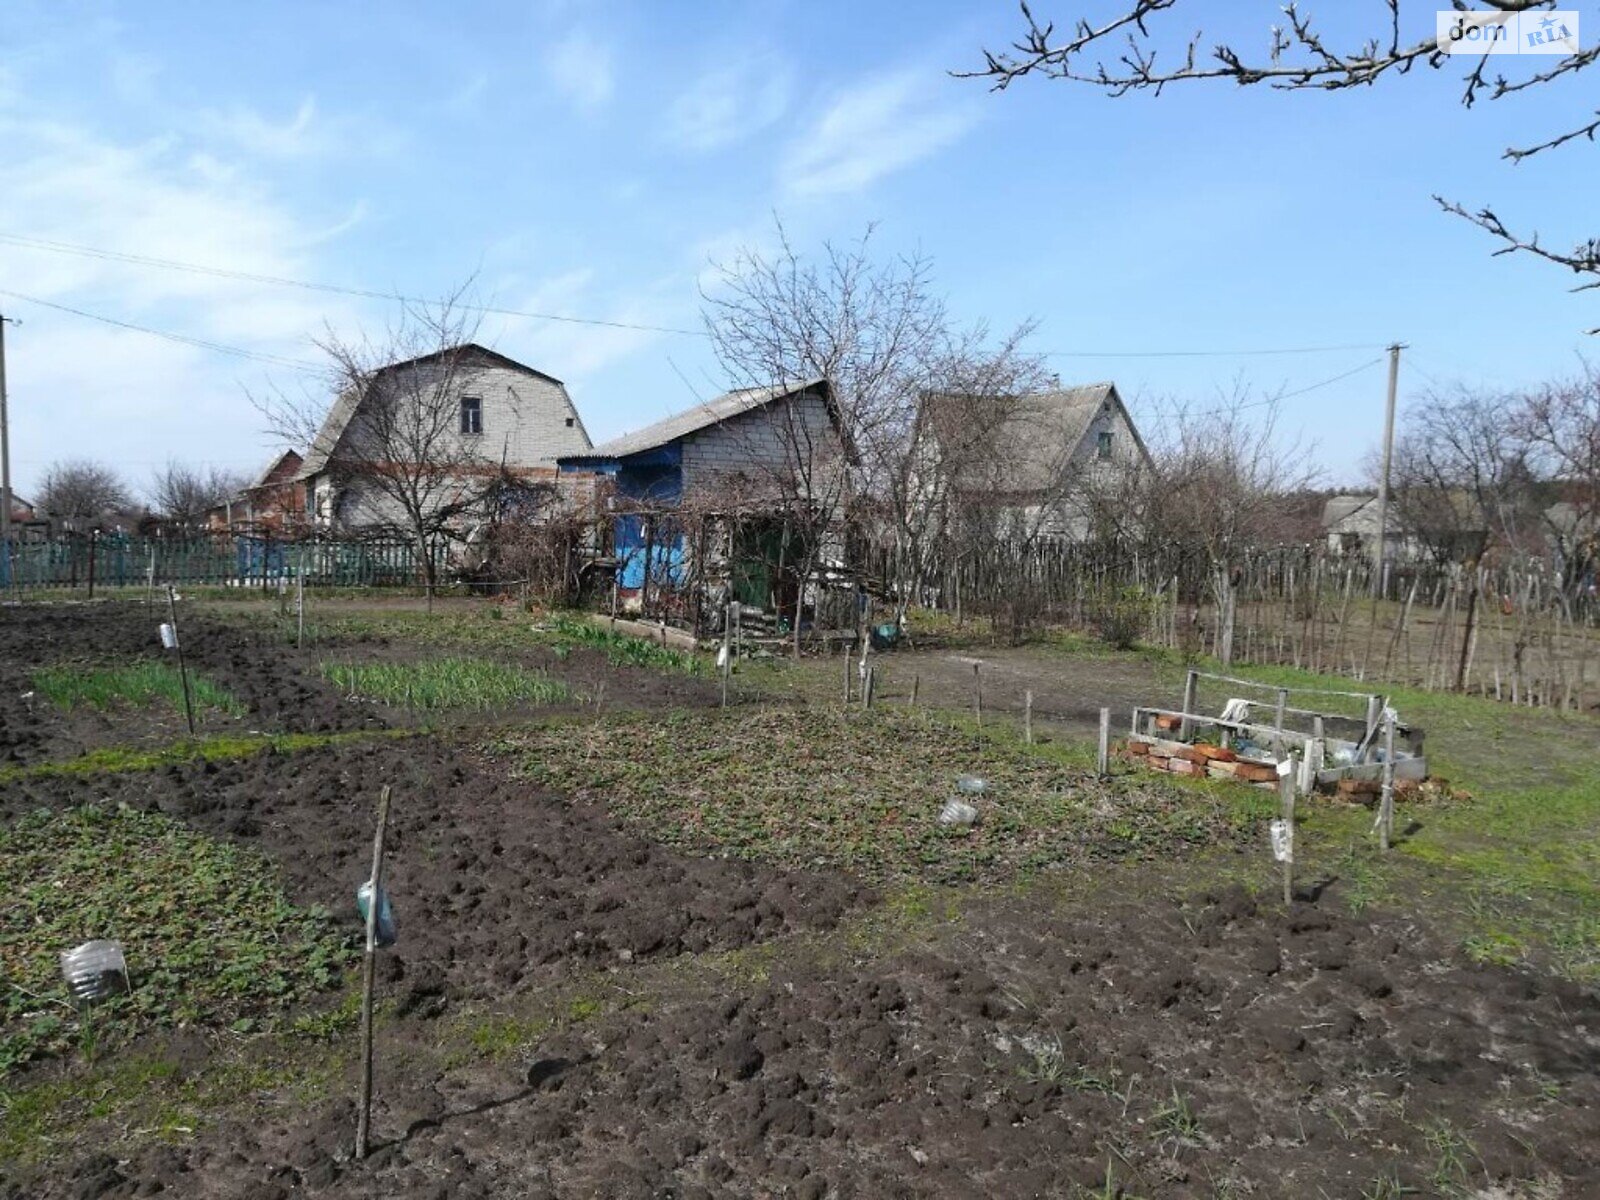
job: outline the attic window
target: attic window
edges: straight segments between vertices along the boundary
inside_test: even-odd
[[[482,402],[481,397],[473,396],[462,396],[460,403],[460,432],[464,435],[478,435],[482,433]]]
[[[575,419],[571,416],[565,417],[565,427],[572,428],[575,424]]]
[[[1102,430],[1097,434],[1097,457],[1102,460],[1109,460],[1112,456],[1112,431]]]

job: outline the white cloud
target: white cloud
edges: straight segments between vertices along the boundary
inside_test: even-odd
[[[592,112],[603,106],[613,94],[615,83],[611,50],[582,30],[576,30],[550,45],[543,57],[546,74],[554,88],[580,111]]]
[[[324,274],[310,254],[330,222],[310,219],[284,204],[239,163],[196,152],[176,137],[124,143],[63,121],[0,116],[7,157],[0,164],[0,230],[45,240],[92,246],[236,271],[293,278],[316,278]],[[92,322],[77,316],[5,297],[6,313],[25,319],[9,346],[19,490],[26,492],[50,460],[72,456],[98,457],[140,477],[165,457],[248,466],[268,453],[270,443],[241,385],[259,390],[269,377],[298,389],[297,373]],[[353,299],[0,243],[0,283],[6,290],[135,324],[287,358],[316,360],[308,340],[327,320],[348,329],[368,310]]]
[[[842,91],[811,128],[791,145],[782,165],[781,187],[794,198],[808,198],[859,191],[887,175],[918,162],[955,142],[974,125],[978,112],[973,103],[942,100],[936,93],[937,79],[926,72],[906,70]]]
[[[241,105],[198,113],[191,124],[197,135],[252,158],[289,160],[312,158],[370,156],[393,152],[400,143],[395,131],[376,122],[350,115],[335,118],[320,114],[314,97],[307,95],[290,116],[276,120],[251,107]]]
[[[668,141],[695,152],[711,151],[742,141],[777,121],[789,107],[793,90],[793,71],[770,55],[759,55],[738,64],[704,75],[667,108],[665,130]]]

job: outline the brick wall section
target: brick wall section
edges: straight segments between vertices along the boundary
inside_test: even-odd
[[[754,486],[770,485],[775,475],[784,478],[798,460],[793,448],[800,448],[801,455],[814,454],[814,492],[825,492],[827,485],[821,482],[822,472],[842,466],[842,445],[824,402],[816,396],[807,395],[753,410],[685,437],[682,454],[682,473],[685,493],[703,494],[717,490],[720,477],[742,476]]]

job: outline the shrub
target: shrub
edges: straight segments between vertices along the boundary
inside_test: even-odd
[[[1092,622],[1097,633],[1105,641],[1116,649],[1129,649],[1136,645],[1148,626],[1154,607],[1154,598],[1143,588],[1133,584],[1119,588],[1108,589],[1097,597],[1092,608]]]

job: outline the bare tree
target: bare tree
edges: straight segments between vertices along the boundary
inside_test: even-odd
[[[985,52],[984,66],[958,75],[987,79],[998,91],[1031,74],[1088,85],[1114,96],[1145,90],[1158,94],[1170,87],[1210,80],[1291,90],[1337,91],[1376,84],[1387,77],[1408,75],[1417,67],[1435,70],[1458,64],[1462,71],[1462,103],[1470,108],[1481,99],[1497,100],[1549,84],[1591,66],[1600,56],[1600,44],[1561,55],[1510,60],[1528,68],[1517,79],[1490,73],[1488,55],[1466,55],[1458,62],[1436,34],[1409,43],[1401,38],[1401,0],[1374,3],[1373,32],[1353,46],[1342,47],[1327,40],[1310,15],[1293,1],[1283,9],[1284,23],[1271,26],[1265,48],[1255,57],[1222,42],[1202,52],[1203,32],[1167,46],[1151,32],[1158,20],[1184,3],[1184,12],[1198,10],[1197,0],[1123,0],[1120,10],[1101,22],[1078,20],[1059,33],[1053,22],[1040,22],[1026,3],[1021,6],[1025,29],[1009,49]],[[1566,250],[1548,248],[1536,234],[1517,234],[1487,207],[1474,212],[1459,203],[1435,196],[1442,209],[1473,222],[1502,242],[1501,252],[1527,252],[1586,276],[1600,276],[1600,238],[1589,238]],[[1512,163],[1581,141],[1593,142],[1600,129],[1600,110],[1535,142],[1507,149],[1503,156]],[[1557,8],[1556,0],[1451,0],[1459,21],[1495,20]],[[1589,279],[1578,288],[1600,288],[1600,279]],[[1418,10],[1431,19],[1436,5],[1423,5]],[[1497,66],[1509,60],[1496,55]]]
[[[1582,372],[1569,379],[1546,385],[1528,396],[1513,419],[1518,435],[1524,440],[1529,457],[1543,476],[1552,482],[1549,490],[1557,502],[1545,511],[1560,514],[1547,523],[1566,561],[1569,580],[1582,579],[1600,556],[1600,370],[1585,362]]]
[[[1320,475],[1310,446],[1302,440],[1280,437],[1281,403],[1277,397],[1253,398],[1245,387],[1238,385],[1216,405],[1204,408],[1185,402],[1168,403],[1158,420],[1150,423],[1155,469],[1142,478],[1143,488],[1135,503],[1136,518],[1145,529],[1158,530],[1165,542],[1196,547],[1203,555],[1220,613],[1219,655],[1225,664],[1231,662],[1238,568],[1244,551],[1256,546],[1280,544],[1294,531],[1285,526],[1286,497],[1312,488]]]
[[[308,444],[313,455],[324,455],[340,496],[344,523],[371,534],[406,538],[417,551],[421,578],[431,607],[436,580],[435,554],[441,545],[491,517],[495,498],[503,493],[503,473],[464,426],[463,389],[476,362],[469,348],[477,331],[477,310],[461,305],[462,290],[435,306],[408,305],[381,341],[347,339],[330,332],[317,344],[327,357],[334,400],[331,409],[319,397],[296,401],[278,393],[256,401],[275,433],[291,443]]]
[[[154,511],[172,525],[181,529],[194,530],[204,522],[207,512],[224,504],[239,494],[248,481],[240,472],[214,467],[204,469],[170,461],[153,476],[148,495]]]
[[[745,425],[761,442],[749,459],[762,478],[744,482],[744,506],[768,504],[782,513],[784,554],[800,585],[794,608],[795,653],[799,652],[803,598],[823,559],[843,556],[839,529],[852,501],[889,527],[899,554],[917,571],[947,510],[926,467],[925,403],[930,394],[976,391],[995,398],[1012,391],[1028,372],[1020,347],[1026,328],[988,350],[985,329],[957,330],[931,285],[931,262],[917,255],[878,261],[872,255],[872,229],[849,245],[826,245],[814,262],[797,251],[779,225],[779,249],[770,256],[748,250],[723,267],[705,299],[706,323],[722,367],[737,387],[786,390],[784,397],[763,407],[763,423]],[[819,420],[818,392],[802,387],[818,381],[833,419]]]
[[[1517,429],[1517,413],[1523,409],[1523,399],[1459,386],[1427,392],[1408,412],[1396,444],[1391,472],[1394,511],[1401,524],[1439,563],[1477,559],[1492,541],[1503,547],[1520,550],[1535,549],[1528,540],[1538,535],[1536,498],[1526,439]]]
[[[130,510],[134,503],[129,489],[113,468],[90,460],[67,460],[52,464],[47,470],[39,488],[38,505],[53,516],[71,518],[93,518],[109,512]]]

